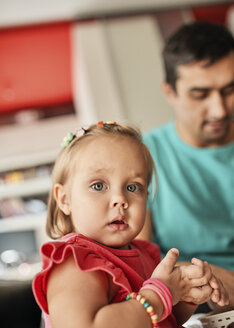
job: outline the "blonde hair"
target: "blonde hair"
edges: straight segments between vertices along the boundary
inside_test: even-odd
[[[52,187],[49,194],[47,218],[46,231],[50,238],[56,239],[69,233],[74,232],[74,229],[70,215],[66,215],[58,206],[54,194],[54,187],[57,183],[64,185],[70,176],[75,163],[76,154],[83,144],[89,142],[90,139],[97,138],[100,136],[115,137],[121,136],[122,137],[129,137],[136,141],[138,145],[142,148],[142,153],[144,157],[147,169],[148,169],[147,176],[147,183],[150,184],[153,175],[154,173],[156,178],[156,171],[153,160],[149,151],[145,144],[143,143],[141,134],[139,130],[130,126],[126,125],[104,123],[101,127],[96,125],[92,125],[87,129],[84,130],[84,134],[82,136],[76,137],[65,147],[60,152],[55,162],[52,174]]]

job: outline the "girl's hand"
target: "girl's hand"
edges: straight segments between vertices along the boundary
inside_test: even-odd
[[[192,264],[187,265],[175,266],[179,255],[179,251],[176,248],[170,249],[164,258],[156,268],[151,277],[159,279],[167,285],[171,292],[173,301],[173,305],[177,304],[180,301],[185,301],[200,304],[209,300],[212,292],[212,288],[209,284],[212,274],[208,263],[197,259],[192,259]]]

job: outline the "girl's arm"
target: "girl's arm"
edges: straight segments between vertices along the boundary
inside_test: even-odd
[[[197,305],[193,305],[183,302],[179,302],[173,307],[173,311],[172,311],[177,320],[178,325],[183,325],[194,313],[197,307]]]
[[[134,300],[113,304],[109,303],[115,292],[114,287],[106,274],[102,271],[84,272],[78,269],[71,255],[65,262],[55,267],[49,276],[47,288],[47,298],[50,316],[53,328],[75,328],[79,327],[86,328],[103,328],[116,327],[127,328],[131,327],[138,328],[152,328],[152,324],[149,316],[142,305],[138,301]],[[160,299],[155,293],[150,290],[146,290],[141,292],[152,305],[160,318],[164,309]]]

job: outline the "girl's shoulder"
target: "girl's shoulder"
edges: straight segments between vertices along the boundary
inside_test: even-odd
[[[89,302],[86,306],[88,312],[96,302],[105,300],[108,294],[109,284],[107,276],[103,270],[96,270],[97,262],[102,265],[101,260],[95,261],[95,251],[90,248],[76,233],[56,241],[51,241],[43,245],[41,251],[43,266],[42,271],[37,274],[33,282],[33,290],[37,303],[46,315],[47,323],[51,328],[51,320],[55,326],[57,321],[64,326],[61,322],[64,322],[64,313],[70,313],[74,307],[80,310],[75,313],[75,317],[81,311],[84,303],[84,297],[86,300],[93,297],[92,293],[99,295],[99,298],[94,302]],[[66,323],[70,326],[69,315]]]
[[[41,248],[42,270],[36,276],[33,281],[33,292],[38,304],[45,313],[48,313],[47,294],[47,287],[48,279],[51,275],[52,271],[56,273],[65,270],[66,272],[79,269],[79,271],[87,272],[102,271],[113,277],[117,285],[130,289],[127,279],[122,271],[115,262],[116,256],[110,252],[108,248],[97,243],[82,235],[74,233],[72,233],[56,241],[50,241],[44,244]]]

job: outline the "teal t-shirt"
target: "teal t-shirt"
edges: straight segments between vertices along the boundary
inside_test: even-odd
[[[180,261],[190,261],[192,257],[197,257],[210,263],[229,269],[234,270],[234,143],[225,146],[214,148],[200,148],[189,146],[180,139],[175,129],[175,123],[171,122],[144,135],[144,141],[150,150],[156,165],[158,182],[156,196],[154,197],[154,191],[149,195],[148,206],[152,213],[153,222],[155,231],[154,240],[161,248],[163,255],[172,247],[178,248],[180,252]]]

